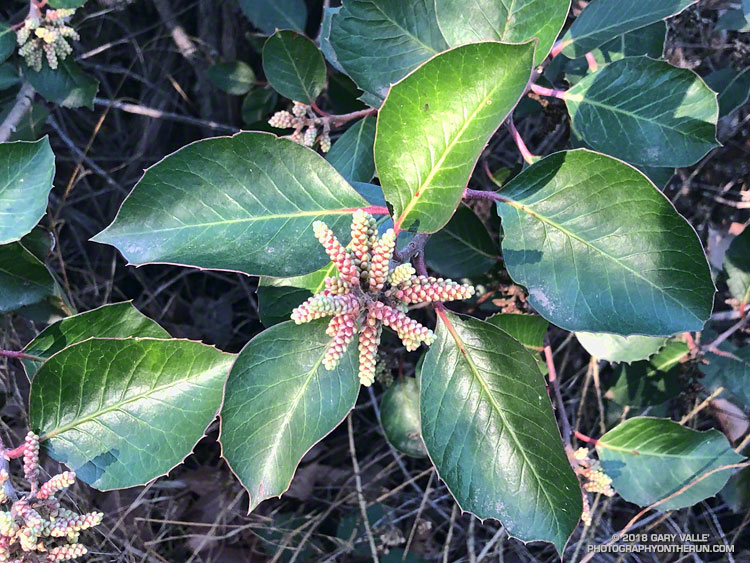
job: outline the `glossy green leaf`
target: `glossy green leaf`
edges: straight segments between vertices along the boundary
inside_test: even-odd
[[[709,75],[705,78],[706,82],[712,89],[718,93],[719,113],[720,118],[728,115],[746,103],[750,97],[750,68],[738,71],[730,67],[717,70]]]
[[[727,283],[731,296],[743,307],[750,302],[750,227],[746,227],[743,231],[733,239],[724,257],[723,266],[727,276]]]
[[[438,472],[463,510],[471,512],[482,519],[493,518],[500,520],[509,534],[524,541],[543,540],[552,542],[560,553],[578,522],[582,509],[579,485],[565,455],[544,381],[532,357],[521,344],[493,325],[468,317],[446,313],[438,323],[436,340],[427,353],[422,367],[420,404],[423,438],[430,456]]]
[[[0,63],[1,63],[11,56],[15,50],[16,46],[16,37],[15,33],[8,23],[4,22],[0,22]]]
[[[499,261],[499,249],[490,236],[484,224],[471,209],[460,204],[447,225],[430,238],[425,248],[425,258],[429,266],[444,276],[456,279],[483,274]]]
[[[665,345],[667,338],[636,335],[621,336],[615,334],[582,332],[574,333],[582,347],[594,358],[611,362],[631,362],[649,358]]]
[[[679,167],[693,164],[718,145],[716,134],[718,107],[716,96],[694,72],[674,67],[664,61],[658,61],[643,57],[628,57],[612,63],[582,79],[565,94],[565,100],[571,116],[572,125],[590,147],[635,164],[664,167]]]
[[[750,411],[750,345],[742,348],[737,348],[732,345],[724,345],[720,347],[721,355],[709,351],[705,355],[706,363],[700,365],[700,369],[706,376],[705,386],[712,392],[720,385],[726,389],[729,395],[745,409]]]
[[[647,56],[654,59],[660,59],[663,53],[667,30],[666,23],[661,20],[648,26],[622,34],[595,49],[591,53],[599,67],[626,57],[637,56]],[[586,57],[580,57],[576,59],[564,62],[565,76],[566,80],[572,85],[580,81],[583,77],[591,72]]]
[[[567,56],[573,58],[582,56],[617,36],[667,18],[677,14],[698,0],[662,0],[646,3],[641,0],[594,0],[584,9],[564,36],[562,41],[565,46],[562,52]]]
[[[290,29],[300,32],[304,32],[307,16],[307,8],[304,0],[239,0],[239,5],[243,12],[252,23],[265,34],[270,35],[278,29]]]
[[[341,6],[333,8],[324,7],[319,38],[318,38],[321,51],[328,62],[337,70],[343,74],[345,71],[338,61],[338,58],[331,44],[330,39],[333,15],[341,11]]]
[[[239,355],[226,384],[225,399],[221,414],[221,436],[222,454],[249,494],[249,510],[253,510],[262,500],[283,494],[287,490],[299,462],[307,451],[336,427],[354,406],[359,390],[355,342],[351,344],[338,366],[332,371],[327,371],[322,364],[324,353],[331,340],[326,334],[327,318],[298,326],[289,321],[265,330],[248,343]]]
[[[436,9],[439,26],[446,40],[451,47],[468,43],[489,40],[495,40],[511,43],[522,43],[535,38],[539,40],[534,59],[534,64],[538,65],[546,58],[566,19],[570,6],[570,0],[436,0]]]
[[[38,259],[43,262],[46,260],[55,245],[54,235],[38,224],[32,231],[21,239],[21,244]]]
[[[399,0],[346,0],[340,10],[332,15],[330,38],[330,43],[340,65],[359,87],[371,95],[366,102],[377,108],[385,97],[391,84],[395,83],[428,59],[448,48],[439,29],[434,8],[434,0],[413,0],[406,2]]]
[[[618,160],[583,149],[553,154],[539,161],[517,176],[499,193],[498,209],[505,234],[502,244],[506,268],[515,282],[528,288],[530,301],[536,310],[551,322],[567,330],[665,336],[689,330],[701,330],[712,309],[714,288],[706,258],[696,233],[665,197],[636,169]]]
[[[6,90],[18,84],[21,79],[17,68],[12,63],[7,63],[3,64],[0,64],[0,91]]]
[[[234,95],[242,95],[248,93],[255,82],[255,75],[251,67],[242,61],[233,61],[229,62],[216,64],[208,68],[206,73],[210,81],[216,86],[226,93]]]
[[[56,70],[51,70],[46,63],[39,72],[33,70],[28,67],[24,67],[24,73],[29,82],[40,95],[48,101],[69,108],[85,107],[93,110],[93,100],[98,90],[99,82],[81,69],[81,68],[70,56],[60,63]]]
[[[504,313],[499,313],[486,319],[487,322],[501,329],[523,344],[526,347],[537,352],[541,351],[544,345],[544,339],[548,331],[549,323],[546,319],[537,315]]]
[[[269,83],[282,96],[308,104],[313,103],[325,86],[326,76],[325,62],[321,53],[313,42],[304,36],[292,31],[278,31],[266,41],[263,50],[263,69]]]
[[[258,312],[261,322],[267,327],[284,321],[289,320],[292,310],[301,304],[312,295],[321,291],[325,288],[324,278],[331,276],[336,276],[337,272],[332,262],[320,269],[310,274],[287,278],[272,278],[264,277],[260,280],[257,291],[258,301]]]
[[[29,414],[31,429],[40,434],[50,456],[71,468],[80,479],[103,491],[141,485],[168,472],[187,456],[215,417],[222,401],[222,390],[234,357],[199,342],[138,338],[134,339],[90,339],[70,346],[50,357],[37,372],[31,385]]]
[[[87,0],[49,0],[49,5],[54,8],[61,9],[76,9],[84,5]]]
[[[392,87],[378,115],[374,154],[377,171],[387,200],[393,205],[397,226],[410,231],[431,233],[439,230],[449,221],[460,201],[477,159],[491,136],[512,110],[523,93],[530,76],[534,47],[533,43],[518,45],[487,42],[461,46],[436,56]]]
[[[19,242],[0,245],[0,313],[6,313],[38,302],[55,292],[56,283],[52,275],[45,265]]]
[[[267,118],[274,109],[278,100],[278,95],[271,87],[259,88],[248,93],[243,102],[241,110],[243,122],[248,125],[254,124]]]
[[[325,252],[313,235],[312,222],[323,220],[347,243],[352,210],[367,206],[367,202],[318,154],[290,140],[259,132],[244,132],[231,137],[207,139],[186,146],[149,168],[123,204],[113,223],[92,240],[117,247],[131,264],[142,264],[152,262],[185,264],[202,268],[241,271],[249,274],[288,277],[312,272],[329,262]]]
[[[332,146],[325,158],[339,171],[344,178],[351,182],[370,182],[374,176],[375,170],[373,155],[373,144],[375,139],[376,117],[368,116],[353,124]]]
[[[743,33],[750,32],[750,23],[746,18],[746,13],[742,10],[738,10],[730,9],[721,14],[715,24],[714,31],[733,31]]]
[[[387,440],[398,450],[407,455],[415,457],[426,457],[427,453],[422,439],[421,432],[419,398],[420,394],[417,379],[410,377],[406,377],[395,382],[386,390],[381,400],[380,411],[381,421]]]
[[[623,365],[618,369],[616,382],[608,392],[607,397],[612,399],[619,404],[640,407],[654,406],[662,404],[678,395],[682,389],[679,366],[680,360],[688,354],[688,347],[685,342],[673,340],[667,343],[665,347],[648,361],[638,361],[628,365]]]
[[[626,420],[600,438],[596,447],[603,469],[612,480],[614,489],[626,500],[641,506],[648,506],[673,494],[713,469],[741,462],[743,458],[733,451],[725,436],[717,430],[700,432],[681,426],[672,420],[644,417],[637,417]],[[732,470],[721,470],[710,475],[673,498],[657,506],[661,511],[678,509],[693,505],[700,501],[713,496],[724,486],[731,474]]]
[[[49,139],[46,137],[36,142],[28,142],[0,143],[0,244],[16,241],[30,232],[45,214],[49,195],[52,188],[55,171],[55,157],[49,143]]]
[[[122,302],[101,307],[63,319],[48,326],[23,349],[24,353],[39,357],[47,358],[67,347],[91,338],[117,338],[138,337],[169,338],[170,334],[154,321],[145,316],[136,309],[131,302]],[[43,363],[30,360],[23,360],[24,369],[30,381]]]

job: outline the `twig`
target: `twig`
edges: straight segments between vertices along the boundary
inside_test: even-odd
[[[746,316],[741,319],[731,327],[724,332],[719,335],[714,341],[705,345],[704,350],[709,351],[713,351],[717,350],[720,345],[736,332],[744,327],[750,317]]]
[[[23,352],[7,350],[0,350],[0,357],[5,357],[17,359],[25,359],[34,361],[45,362],[46,358],[41,357],[24,353]]]
[[[373,561],[378,562],[379,560],[377,550],[367,514],[367,508],[362,489],[362,484],[359,465],[357,459],[353,431],[352,416],[351,413],[347,418],[347,424],[349,440],[349,445],[355,477],[356,492],[361,514],[363,519],[363,523],[368,540]]]
[[[537,85],[538,84],[531,84],[530,87],[531,91],[539,95],[550,97],[553,97],[564,100],[566,96],[566,92],[565,91],[552,88],[552,89]]]
[[[117,100],[109,100],[97,97],[93,99],[95,105],[110,107],[129,113],[157,119],[166,119],[184,123],[201,127],[206,127],[217,130],[233,133],[238,132],[238,128],[224,124],[160,110],[146,106],[122,102]]]
[[[407,245],[403,251],[394,250],[393,255],[394,260],[404,264],[415,255],[422,252],[427,242],[431,235],[427,234],[416,234],[412,240]]]
[[[532,164],[541,158],[535,155],[530,152],[515,125],[511,115],[507,120],[506,124],[515,143],[524,160],[528,164]]]
[[[26,81],[25,81],[17,95],[14,105],[0,126],[0,143],[7,142],[15,131],[24,116],[30,108],[35,94],[34,88]]]
[[[406,559],[418,525],[420,517],[427,502],[429,494],[431,493],[431,486],[435,473],[430,467],[430,476],[423,496],[413,524],[406,544],[404,550],[402,561]]]
[[[443,554],[443,563],[448,563],[448,557],[450,548],[450,544],[452,540],[453,532],[458,510],[458,505],[454,502],[451,514],[450,524],[447,536],[445,542]]]
[[[545,336],[545,343],[543,349],[544,356],[549,373],[548,379],[553,388],[558,407],[562,438],[565,445],[568,449],[571,445],[571,429],[560,388],[553,359],[551,348],[548,337]]]
[[[167,0],[153,0],[155,6],[162,20],[169,30],[173,40],[181,55],[190,62],[194,64],[197,48],[184,29],[177,21],[174,12],[169,5]]]
[[[717,397],[720,393],[724,391],[724,387],[720,386],[709,396],[705,399],[698,405],[694,408],[680,420],[680,426],[685,424]]]

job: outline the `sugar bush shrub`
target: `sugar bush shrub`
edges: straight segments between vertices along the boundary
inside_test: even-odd
[[[387,438],[408,455],[427,456],[463,511],[502,522],[509,534],[525,541],[544,540],[561,552],[576,526],[590,522],[591,494],[619,495],[635,504],[671,509],[689,506],[718,493],[743,459],[719,431],[698,432],[667,419],[633,415],[595,439],[572,434],[546,335],[549,323],[575,334],[592,357],[616,363],[623,374],[612,391],[627,404],[650,405],[673,397],[669,371],[687,358],[702,358],[707,377],[747,409],[748,353],[722,338],[700,348],[681,335],[704,331],[712,312],[715,287],[700,239],[660,190],[676,168],[694,164],[715,147],[717,120],[731,111],[696,73],[661,60],[665,22],[694,1],[594,0],[568,25],[569,0],[522,0],[509,4],[495,0],[344,0],[340,7],[325,8],[318,40],[304,36],[307,14],[291,1],[274,2],[291,15],[280,22],[267,1],[239,2],[250,23],[267,34],[262,67],[272,91],[253,91],[254,74],[244,62],[222,63],[208,73],[212,82],[232,95],[246,95],[243,111],[269,122],[270,129],[201,140],[180,149],[147,169],[109,225],[92,239],[115,248],[132,265],[160,263],[257,275],[263,329],[236,356],[198,342],[176,339],[128,303],[114,303],[74,315],[45,260],[51,243],[40,223],[54,179],[55,161],[48,139],[13,140],[15,121],[0,126],[0,313],[53,301],[64,315],[18,352],[2,352],[21,361],[30,382],[30,430],[41,439],[41,449],[93,487],[108,490],[146,484],[182,462],[218,414],[222,455],[249,494],[249,508],[285,492],[303,455],[341,423],[354,407],[362,386],[392,382],[388,354],[416,366],[416,378],[394,382],[382,405]],[[13,109],[35,94],[66,107],[91,106],[98,85],[69,56],[79,2],[50,1],[51,8],[32,1],[28,18],[0,29],[0,58],[20,72]],[[513,117],[555,97],[563,101],[571,122],[571,148],[541,157],[528,151]],[[533,314],[487,314],[482,304],[484,275],[503,270],[526,291]],[[747,228],[728,251],[724,267],[735,307],[744,313],[750,294],[750,242]],[[512,136],[525,163],[522,171],[491,170],[483,154],[494,135]],[[346,75],[360,89],[361,110],[337,114],[326,108],[329,76]],[[0,530],[7,545],[31,515]],[[493,221],[479,219],[477,205],[492,211]],[[59,552],[73,558],[83,547]],[[647,379],[659,392],[643,392]]]

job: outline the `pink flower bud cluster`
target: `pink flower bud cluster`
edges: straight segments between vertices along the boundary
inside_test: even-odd
[[[295,129],[290,138],[295,142],[311,148],[318,142],[321,152],[326,153],[331,149],[331,140],[329,134],[330,125],[327,119],[318,117],[311,111],[310,106],[294,101],[291,113],[285,110],[274,113],[267,123],[273,127],[281,129]],[[322,133],[318,134],[320,125],[324,126]]]
[[[34,432],[29,432],[25,438],[25,447],[23,456],[24,472],[24,478],[31,483],[36,483],[38,476],[39,446],[39,438]]]
[[[8,473],[5,469],[0,470],[0,485],[4,493],[0,496],[0,504],[11,505],[0,508],[0,563],[55,561],[68,561],[84,555],[87,551],[85,547],[77,542],[80,532],[100,524],[104,515],[99,512],[79,514],[63,508],[53,495],[64,490],[75,482],[75,474],[67,471],[54,476],[40,486],[38,481],[39,437],[30,431],[22,447],[23,455],[24,474],[30,485],[30,491],[26,494],[16,492],[10,484]],[[21,446],[14,451],[20,452]]]
[[[448,279],[420,276],[411,276],[410,278],[400,283],[392,295],[405,303],[417,303],[441,301],[450,301],[470,298],[475,292],[474,286],[466,284],[460,284],[452,280]]]
[[[371,292],[377,293],[382,289],[387,279],[389,270],[389,265],[392,258],[396,242],[396,236],[393,229],[388,229],[377,242],[372,251],[372,257],[370,265],[369,283]]]
[[[324,248],[339,272],[340,277],[343,281],[358,286],[360,273],[354,262],[353,257],[338,240],[330,228],[324,223],[320,221],[313,222],[313,232],[318,240]]]
[[[436,337],[431,330],[407,316],[408,304],[436,301],[463,299],[473,295],[474,287],[446,279],[418,276],[411,265],[403,264],[391,270],[390,265],[396,244],[396,234],[391,228],[378,239],[375,219],[363,210],[357,210],[352,217],[350,245],[345,248],[325,224],[318,221],[313,224],[314,234],[323,246],[339,272],[339,277],[326,277],[324,290],[311,297],[292,312],[291,318],[298,324],[328,316],[332,316],[326,332],[332,339],[324,355],[323,364],[326,369],[333,370],[345,353],[355,334],[359,335],[359,377],[362,384],[368,387],[374,381],[376,373],[376,357],[384,324],[394,330],[408,351],[416,350],[423,343],[430,346]]]

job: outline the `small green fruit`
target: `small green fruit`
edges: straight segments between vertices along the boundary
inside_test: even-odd
[[[381,421],[387,439],[396,449],[412,457],[425,457],[427,452],[422,439],[421,432],[419,401],[419,389],[416,379],[408,377],[395,382],[384,394],[381,403]]]

